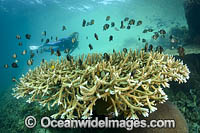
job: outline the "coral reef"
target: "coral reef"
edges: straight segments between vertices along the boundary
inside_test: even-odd
[[[114,112],[115,116],[122,115],[126,118],[130,118],[135,119],[139,117],[136,115],[142,115],[146,117],[157,109],[156,104],[165,102],[168,98],[162,88],[169,87],[168,81],[176,81],[179,83],[184,83],[189,77],[190,72],[187,66],[181,60],[177,60],[172,56],[171,56],[156,52],[132,51],[131,49],[127,52],[122,52],[110,54],[104,54],[105,58],[103,59],[101,54],[97,54],[87,55],[84,59],[84,54],[76,60],[74,59],[71,60],[63,59],[55,61],[40,63],[42,64],[33,70],[29,70],[26,75],[23,75],[17,83],[16,88],[13,88],[14,93],[13,94],[15,98],[26,97],[30,98],[26,101],[29,103],[36,101],[42,105],[47,106],[49,110],[53,109],[57,109],[57,113],[50,116],[53,118],[58,118],[58,117],[71,119],[78,118],[89,118],[93,113],[93,109],[97,101],[103,100],[109,104],[109,108],[105,109],[109,112]]]
[[[158,109],[158,111],[154,112],[147,118],[140,118],[147,120],[147,123],[150,123],[151,120],[175,120],[176,123],[175,128],[135,128],[131,131],[127,131],[127,133],[160,133],[189,133],[188,128],[186,121],[184,117],[179,110],[177,106],[168,101],[163,104],[159,104],[156,106]]]

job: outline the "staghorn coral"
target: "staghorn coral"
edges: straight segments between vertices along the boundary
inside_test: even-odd
[[[189,69],[180,60],[176,60],[173,56],[166,55],[155,52],[133,51],[130,49],[128,53],[122,52],[110,54],[109,56],[109,60],[103,60],[101,54],[96,54],[88,55],[84,60],[84,54],[77,60],[68,61],[67,59],[63,59],[55,61],[40,63],[42,64],[33,70],[29,70],[25,76],[23,75],[17,83],[16,88],[13,88],[14,93],[13,94],[16,98],[25,97],[30,97],[27,101],[28,103],[36,101],[42,105],[47,106],[49,110],[53,108],[58,110],[58,112],[50,117],[54,118],[58,118],[58,117],[70,119],[77,118],[89,118],[92,114],[96,101],[103,100],[110,106],[107,109],[108,112],[114,112],[115,116],[122,115],[126,118],[136,119],[138,114],[141,114],[146,117],[157,109],[154,105],[165,102],[168,98],[164,92],[162,87],[169,87],[168,81],[177,81],[180,83],[186,82],[189,77]]]

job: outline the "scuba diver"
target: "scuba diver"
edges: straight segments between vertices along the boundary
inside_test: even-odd
[[[51,42],[45,43],[39,46],[29,46],[29,49],[32,50],[37,50],[41,48],[41,49],[45,51],[50,52],[51,50],[52,49],[56,51],[57,50],[63,51],[67,49],[71,52],[68,53],[72,53],[78,46],[79,41],[78,40],[79,33],[77,32],[72,33],[69,37],[65,38],[61,38],[58,40],[54,42]]]

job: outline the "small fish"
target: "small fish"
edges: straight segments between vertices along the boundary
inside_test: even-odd
[[[146,29],[144,29],[142,33],[147,33],[149,31]]]
[[[153,29],[148,29],[148,32],[153,32]]]
[[[167,33],[166,32],[164,29],[162,29],[158,32],[163,35]]]
[[[128,31],[131,27],[129,24],[127,27]]]
[[[131,77],[134,77],[135,73],[136,75],[136,70],[133,70],[131,73]]]
[[[33,59],[29,59],[28,61],[27,59],[27,65],[30,66],[33,64]]]
[[[135,23],[135,21],[136,20],[132,19],[128,21],[130,22],[127,24],[131,25],[134,25]]]
[[[178,49],[179,56],[183,58],[185,55],[185,51],[183,47],[181,46],[179,46]]]
[[[178,43],[178,39],[175,38],[175,36],[171,35],[170,35],[169,39],[170,37],[170,42],[173,43]]]
[[[60,50],[57,50],[56,53],[57,56],[61,56],[61,54]]]
[[[30,58],[32,58],[36,55],[33,53],[32,53],[30,54]]]
[[[42,37],[41,42],[44,42],[44,39]]]
[[[37,49],[36,53],[38,54],[39,52]]]
[[[139,26],[143,23],[141,22],[143,21],[139,20],[136,25],[137,26]]]
[[[93,48],[93,47],[90,43],[89,46],[90,50],[94,49]]]
[[[82,27],[85,27],[86,25],[86,20],[84,19],[83,18]]]
[[[25,35],[26,39],[30,40],[31,36],[30,34],[27,34]]]
[[[139,37],[138,40],[139,41],[142,39]]]
[[[109,29],[109,24],[106,24],[103,26],[103,30],[105,30]]]
[[[116,27],[115,26],[115,31],[119,31],[120,30]]]
[[[146,51],[144,52],[148,52],[148,43],[146,43],[145,46],[144,50]]]
[[[146,42],[146,39],[142,39],[142,43]]]
[[[21,37],[20,35],[16,35],[16,37],[18,40],[22,38]]]
[[[13,62],[11,66],[13,67],[11,68],[17,68],[18,66],[16,62]]]
[[[81,67],[82,65],[82,60],[80,59],[79,58],[78,62]]]
[[[109,21],[110,20],[110,16],[107,16],[106,19],[106,21]]]
[[[72,38],[72,42],[73,44],[76,40],[76,38]]]
[[[156,48],[156,52],[162,53],[164,50],[162,46],[157,46]]]
[[[27,53],[27,50],[23,50],[21,54],[24,55]]]
[[[66,59],[67,57],[67,60],[71,62],[71,60],[74,58],[68,54],[67,53]]]
[[[152,37],[152,39],[157,40],[159,36],[158,34],[154,34]]]
[[[88,36],[86,36],[86,39],[88,39]]]
[[[109,37],[109,41],[112,41],[113,40],[113,36],[111,34]]]
[[[89,26],[90,24],[90,22],[88,22],[87,21],[86,26]]]
[[[127,48],[123,48],[123,52],[126,53],[127,53],[128,49],[127,51]]]
[[[111,60],[110,59],[110,56],[106,53],[102,54],[104,55],[103,58],[107,61]]]
[[[58,41],[58,37],[57,36],[55,40]]]
[[[16,63],[18,63],[20,61],[16,59],[15,62]]]
[[[46,31],[43,31],[42,34],[44,36],[46,36]]]
[[[63,25],[62,27],[62,31],[65,31],[66,30],[66,26]]]
[[[116,53],[115,49],[113,49],[113,53]]]
[[[22,46],[22,42],[19,42],[18,45],[21,46]]]
[[[51,55],[55,54],[54,53],[54,51],[51,47]]]
[[[45,59],[41,59],[43,60],[40,62],[44,63],[45,61]]]
[[[128,21],[129,19],[130,18],[126,17],[125,16],[124,21]]]
[[[93,18],[90,23],[92,25],[93,25],[95,21],[94,20]]]
[[[12,77],[12,81],[15,82],[16,82],[16,78],[14,77]]]
[[[5,68],[7,69],[8,68],[8,64],[5,64],[4,67]]]
[[[69,54],[70,48],[69,50],[68,48],[64,50],[64,54],[65,53]]]
[[[123,21],[121,21],[121,24],[120,29],[124,29],[125,27],[123,23]]]
[[[53,39],[52,35],[50,39],[53,40]]]
[[[94,32],[94,36],[96,39],[97,41],[99,39],[97,34],[95,33]]]
[[[15,59],[17,58],[17,54],[15,52],[12,57]]]
[[[114,27],[115,25],[115,23],[113,22],[111,22],[111,27]]]
[[[153,45],[151,44],[150,43],[148,51],[150,52],[153,51]]]
[[[49,43],[50,42],[49,38],[47,38],[45,43]]]

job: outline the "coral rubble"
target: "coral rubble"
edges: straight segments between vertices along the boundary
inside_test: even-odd
[[[165,102],[168,98],[163,89],[164,88],[169,87],[168,81],[176,81],[183,84],[189,77],[190,72],[186,64],[185,66],[182,61],[176,59],[172,56],[166,55],[162,53],[155,52],[133,51],[130,49],[127,53],[123,52],[108,54],[109,58],[103,59],[101,54],[86,55],[85,59],[83,54],[78,60],[73,59],[71,60],[63,59],[55,61],[40,63],[42,64],[33,70],[29,70],[26,75],[23,75],[17,83],[16,88],[13,88],[14,93],[12,94],[17,98],[24,97],[28,97],[27,103],[36,101],[50,110],[52,109],[57,109],[57,113],[52,115],[52,118],[65,118],[69,119],[80,118],[87,118],[91,116],[96,102],[103,99],[109,106],[107,109],[108,112],[114,112],[115,116],[122,115],[126,118],[136,119],[138,114],[141,114],[146,117],[157,109],[156,104]]]

